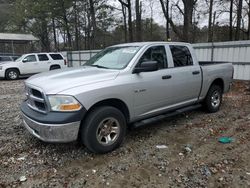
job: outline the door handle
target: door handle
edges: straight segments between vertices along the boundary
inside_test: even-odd
[[[171,79],[173,77],[170,75],[166,75],[161,77],[163,78],[161,79]]]
[[[200,74],[200,71],[195,71],[191,73],[194,75]]]

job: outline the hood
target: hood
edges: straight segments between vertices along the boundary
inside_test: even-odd
[[[115,79],[119,72],[118,70],[114,70],[104,69],[93,67],[80,67],[78,68],[69,68],[51,71],[35,75],[26,80],[26,84],[35,86],[42,89],[46,94],[56,94],[68,89],[76,87],[105,81]]]
[[[9,64],[9,63],[13,63],[13,61],[2,61],[4,62],[0,62],[0,65]]]

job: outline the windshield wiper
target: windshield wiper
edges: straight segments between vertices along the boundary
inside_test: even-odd
[[[99,68],[108,69],[110,68],[104,66],[98,65],[88,65],[90,66]]]

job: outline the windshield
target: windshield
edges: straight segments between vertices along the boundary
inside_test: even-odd
[[[23,54],[22,56],[21,56],[14,61],[16,62],[20,62],[24,56]]]
[[[137,46],[126,46],[124,47],[110,47],[100,52],[94,56],[88,61],[83,65],[86,66],[94,66],[99,68],[114,69],[122,69],[126,67],[130,61],[138,51],[141,48]]]

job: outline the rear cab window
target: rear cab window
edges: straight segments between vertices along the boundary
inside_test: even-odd
[[[174,67],[178,67],[191,66],[193,65],[193,61],[192,56],[188,48],[189,47],[177,45],[170,45],[170,50],[172,54],[173,59]]]
[[[55,60],[63,60],[63,58],[61,54],[49,54],[52,59]]]

